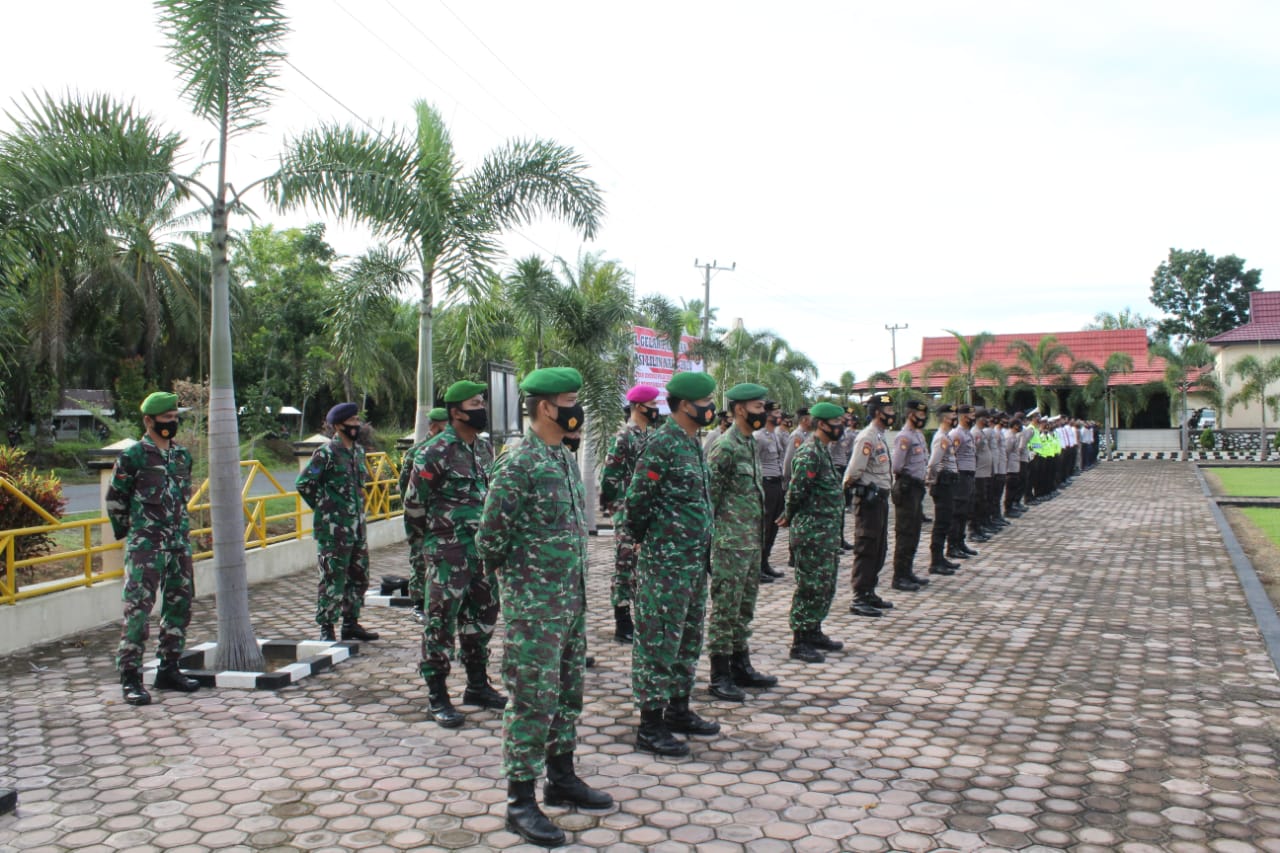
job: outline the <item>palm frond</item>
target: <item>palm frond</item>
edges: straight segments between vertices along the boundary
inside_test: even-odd
[[[240,132],[260,126],[260,114],[269,107],[275,88],[276,65],[285,57],[279,47],[289,28],[279,0],[158,0],[160,27],[169,40],[169,58],[177,67],[183,80],[182,93],[198,116],[217,125],[225,122],[228,132]]]
[[[585,174],[587,167],[585,161],[568,147],[544,140],[515,140],[488,155],[477,170],[463,181],[462,192],[486,212],[489,219],[502,228],[531,223],[540,214],[546,213],[569,224],[589,240],[597,234],[604,209],[604,203],[598,185]]]

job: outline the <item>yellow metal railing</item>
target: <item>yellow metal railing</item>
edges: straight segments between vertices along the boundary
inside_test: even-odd
[[[0,575],[0,604],[10,604],[29,598],[122,577],[122,569],[94,570],[94,557],[123,548],[120,542],[94,545],[94,530],[109,530],[109,520],[103,517],[63,522],[27,497],[6,478],[0,475],[0,492],[14,497],[38,515],[44,523],[19,529],[0,530],[0,560],[4,561]],[[262,548],[279,542],[301,539],[310,534],[310,510],[296,490],[288,489],[256,459],[240,462],[246,474],[241,498],[246,522],[244,538],[246,549]],[[395,456],[378,452],[365,456],[369,477],[365,491],[366,517],[371,521],[392,518],[402,513],[398,465]],[[212,557],[209,492],[207,479],[195,492],[187,505],[193,524],[190,534],[194,560],[199,561]],[[16,541],[23,536],[54,534],[67,531],[79,531],[80,547],[68,548],[52,553],[16,559]],[[19,588],[17,570],[36,565],[73,562],[81,564],[75,575]],[[270,484],[271,492],[250,496],[249,492],[262,477]],[[98,535],[99,544],[106,537]]]

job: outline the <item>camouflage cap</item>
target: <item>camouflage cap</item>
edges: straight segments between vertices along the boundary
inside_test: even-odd
[[[154,392],[145,398],[140,407],[141,414],[153,416],[175,410],[179,407],[177,394],[165,392]]]
[[[716,386],[715,379],[708,374],[699,372],[680,372],[673,375],[666,385],[668,395],[683,400],[691,401],[702,399],[710,396],[714,393]]]
[[[554,367],[537,369],[528,374],[519,386],[521,391],[529,395],[552,395],[579,391],[583,382],[580,372],[570,367]]]
[[[448,420],[448,414],[445,408],[441,407],[436,407],[429,411],[428,416],[431,421],[442,422]]]
[[[443,400],[446,404],[462,402],[478,395],[487,393],[488,389],[484,384],[468,380],[462,380],[451,384],[444,394]]]
[[[825,402],[820,402],[811,407],[810,412],[811,417],[820,420],[826,420],[838,418],[842,418],[845,414],[843,409],[833,403]]]
[[[750,383],[740,383],[730,388],[725,394],[727,400],[737,402],[750,401],[767,398],[768,391],[765,387],[758,384]]]

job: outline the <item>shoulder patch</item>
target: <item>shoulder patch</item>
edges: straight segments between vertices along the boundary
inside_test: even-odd
[[[899,444],[900,448],[905,450],[910,447],[911,443],[906,437],[899,438]]]
[[[864,444],[862,451],[864,456],[870,456],[872,452],[870,444]]]
[[[816,476],[816,472],[812,471],[808,471],[807,474],[807,478],[810,479],[814,479]]]
[[[648,479],[656,481],[662,478],[659,472],[652,470],[648,470],[647,475]]]

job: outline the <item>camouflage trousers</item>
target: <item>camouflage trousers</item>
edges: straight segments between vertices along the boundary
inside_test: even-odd
[[[760,572],[760,549],[727,549],[713,547],[711,555],[711,613],[708,626],[708,653],[712,655],[729,655],[735,652],[747,650],[758,592]]]
[[[121,671],[141,669],[145,645],[149,635],[149,617],[155,603],[158,589],[162,592],[158,655],[163,660],[176,662],[185,645],[185,632],[190,620],[190,607],[194,593],[193,566],[189,551],[163,550],[131,550],[126,552],[124,569],[125,581],[122,598],[124,603],[121,638],[117,650],[117,666]]]
[[[673,548],[667,552],[647,546],[641,553],[637,562],[634,610],[635,631],[632,658],[632,680],[634,701],[640,710],[651,710],[665,706],[671,698],[691,695],[695,677],[695,670],[701,651],[707,592],[707,561],[705,555],[689,549]]]
[[[829,613],[836,591],[840,546],[838,519],[832,519],[830,524],[800,525],[793,532],[796,559],[795,580],[796,584],[790,612],[790,626],[793,632],[805,632],[819,629]]]
[[[584,609],[567,609],[552,616],[534,619],[507,614],[503,662],[503,683],[509,698],[504,712],[502,746],[504,775],[512,781],[536,780],[544,774],[546,756],[572,752],[576,744],[576,722],[583,708],[583,680],[586,650]]]
[[[614,527],[615,545],[615,566],[611,584],[611,606],[616,607],[630,605],[634,595],[634,576],[638,550],[637,544],[625,528],[624,510],[620,509],[612,515]]]
[[[484,571],[474,550],[459,544],[441,547],[430,559],[428,599],[426,609],[427,617],[422,636],[422,659],[419,670],[424,680],[429,681],[437,675],[446,676],[451,672],[450,660],[454,652],[454,632],[457,627],[460,658],[464,665],[476,664],[487,666],[489,655],[489,641],[496,625],[499,609],[496,581],[493,573]]]
[[[411,601],[425,601],[428,581],[429,561],[425,546],[421,539],[411,536],[409,542],[409,560],[410,572],[408,590],[408,595]]]
[[[362,540],[357,545],[338,545],[334,543],[319,542],[318,559],[319,576],[316,615],[316,623],[321,626],[337,624],[340,616],[342,621],[358,621],[369,580],[369,556],[366,542]]]

